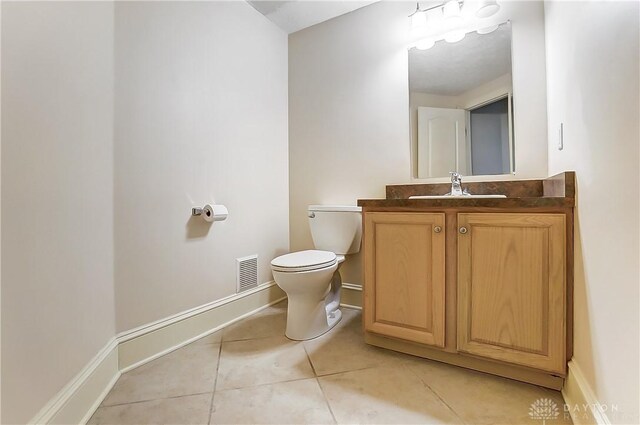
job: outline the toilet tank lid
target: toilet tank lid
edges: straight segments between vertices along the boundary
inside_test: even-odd
[[[308,211],[323,212],[361,212],[362,208],[358,206],[348,205],[308,205]]]

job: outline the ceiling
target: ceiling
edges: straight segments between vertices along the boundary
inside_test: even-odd
[[[490,34],[481,35],[475,32],[468,33],[464,39],[456,43],[448,43],[444,40],[436,43],[431,49],[425,50],[411,49],[409,55],[410,90],[414,92],[418,92],[449,96],[457,96],[503,75],[511,72],[511,25],[502,25]]]
[[[317,1],[311,0],[277,1],[247,0],[249,4],[286,32],[289,34],[350,12],[378,1],[341,1],[337,0]]]

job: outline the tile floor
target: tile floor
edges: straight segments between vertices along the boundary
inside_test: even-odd
[[[286,320],[286,301],[220,331],[124,374],[90,420],[90,424],[327,424],[331,423],[414,424],[543,424],[529,417],[529,406],[538,399],[549,399],[556,403],[561,415],[547,424],[572,423],[563,414],[561,393],[542,388],[369,346],[363,342],[360,311],[343,309],[343,321],[329,333],[311,341],[293,342],[283,337]]]

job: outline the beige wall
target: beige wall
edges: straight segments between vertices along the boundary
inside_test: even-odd
[[[384,197],[384,184],[405,181],[410,178],[407,54],[405,46],[407,5],[403,3],[380,2],[290,35],[289,40],[289,98],[290,214],[291,249],[298,250],[312,246],[306,211],[309,204],[355,204],[358,198]],[[358,262],[348,258],[342,270],[344,282],[361,283]]]
[[[575,316],[574,359],[600,402],[619,406],[620,412],[607,412],[611,423],[623,424],[638,423],[638,393],[639,325],[638,321],[639,291],[639,224],[640,211],[638,199],[639,175],[639,59],[639,4],[635,2],[553,2],[545,2],[547,41],[547,70],[549,114],[549,167],[551,173],[575,169],[577,176],[578,204],[576,212]],[[564,151],[557,150],[559,124],[564,122]]]
[[[2,323],[1,315],[2,295],[2,272],[1,268],[2,258],[2,250],[1,245],[2,236],[1,227],[2,213],[1,200],[2,198],[0,193],[0,423],[2,423],[2,384],[1,380],[2,372]],[[0,2],[0,50],[1,52],[2,34],[2,2]],[[2,124],[2,109],[1,105],[2,103],[0,100],[0,141],[1,143]],[[0,187],[1,189],[2,174],[2,170],[1,163],[2,165],[1,146],[0,148]],[[0,53],[0,71],[2,68],[2,56]],[[1,89],[2,84],[0,82],[0,99],[2,98]]]
[[[507,93],[513,93],[512,75],[508,73],[488,82],[463,93],[459,96],[460,102],[460,107],[466,109],[472,108],[478,105],[506,94]]]
[[[410,137],[408,78],[408,14],[415,9],[415,3],[382,1],[290,35],[289,40],[289,134],[290,172],[290,218],[291,248],[297,250],[312,247],[305,209],[307,205],[317,203],[337,203],[354,204],[358,198],[383,197],[385,184],[411,182],[412,151]],[[544,16],[542,2],[503,2],[501,10],[490,22],[512,21],[513,56],[513,79],[515,110],[516,158],[517,178],[547,176],[546,105],[544,47]],[[361,284],[360,255],[347,260],[343,268],[343,277],[346,282]]]
[[[113,254],[113,5],[109,3],[63,3],[3,2],[2,9],[2,266],[2,423],[24,423],[32,418],[106,343],[114,334]]]
[[[287,35],[244,2],[116,2],[115,205],[115,262],[117,331],[123,331],[235,293],[236,258],[259,254],[259,282],[271,281],[270,260],[288,250],[287,53]],[[226,204],[230,218],[207,227],[200,218],[190,219],[191,207],[212,202]]]
[[[235,293],[235,258],[252,254],[260,255],[259,281],[271,281],[269,260],[288,250],[287,36],[245,2],[170,3],[52,2],[11,2],[2,4],[2,257],[2,423],[24,423],[30,419],[99,352],[116,333]],[[214,201],[228,205],[229,220],[208,227],[190,217],[191,207]]]

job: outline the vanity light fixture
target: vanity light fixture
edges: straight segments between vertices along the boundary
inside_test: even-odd
[[[415,44],[415,47],[419,50],[427,50],[429,49],[435,45],[435,39],[430,38],[432,39],[426,38],[428,39],[423,39],[419,41]]]
[[[445,19],[461,19],[461,4],[464,2],[458,2],[458,0],[447,0],[444,4],[442,8],[443,15]]]
[[[419,10],[419,4],[416,10],[410,17],[411,21],[411,31],[414,36],[418,35],[426,31],[427,27],[427,14]]]
[[[463,30],[455,30],[445,34],[444,38],[446,42],[451,43],[455,43],[460,41],[465,38],[466,34]]]
[[[489,34],[490,33],[498,29],[499,27],[500,26],[496,24],[488,27],[478,29],[476,32],[481,35]]]
[[[460,41],[466,37],[466,31],[461,27],[466,26],[478,27],[482,26],[468,21],[474,19],[473,12],[463,14],[462,9],[465,5],[465,0],[446,0],[441,3],[422,9],[418,1],[415,11],[409,15],[411,22],[411,35],[414,40],[419,39],[411,45],[421,50],[431,49],[437,40],[443,39],[451,44]],[[483,19],[492,16],[498,12],[500,8],[496,0],[479,0],[479,7],[475,13],[475,18]],[[478,34],[487,34],[498,28],[498,25],[491,25],[477,30]],[[444,34],[433,34],[432,26],[444,30]],[[433,11],[441,14],[438,16],[427,17],[427,13]],[[434,17],[433,26],[428,22]]]
[[[450,22],[455,21],[462,20],[461,13],[461,9],[464,4],[464,0],[446,0],[445,2],[423,9],[420,8],[420,3],[416,3],[416,10],[408,16],[411,20],[411,32],[413,37],[417,37],[423,35],[427,32],[427,13],[434,10],[439,9],[442,17]]]
[[[475,13],[477,17],[482,18],[486,18],[494,15],[499,11],[500,7],[496,0],[482,0],[478,9]]]

